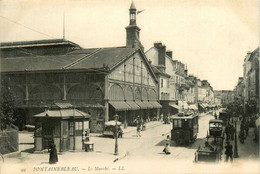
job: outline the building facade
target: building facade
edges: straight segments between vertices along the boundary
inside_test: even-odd
[[[125,126],[133,124],[133,121],[138,114],[146,120],[159,116],[159,109],[161,106],[158,102],[158,81],[144,53],[139,37],[140,30],[136,25],[136,10],[133,2],[129,10],[130,22],[126,29],[126,46],[121,47],[84,49],[72,42],[65,40],[51,40],[33,41],[9,43],[1,43],[1,60],[2,66],[1,71],[2,87],[10,89],[15,97],[17,124],[22,128],[27,124],[33,124],[34,121],[32,117],[58,102],[71,103],[74,107],[91,115],[90,122],[90,128],[92,132],[101,132],[104,127],[104,122],[113,119],[115,114],[119,114],[119,119]]]
[[[246,56],[245,57],[243,65],[243,92],[242,97],[243,95],[243,100],[244,112],[251,114],[258,113],[259,111],[259,48],[257,48],[252,52],[248,52]]]

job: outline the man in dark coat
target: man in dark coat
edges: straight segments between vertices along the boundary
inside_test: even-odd
[[[229,141],[227,141],[227,145],[225,146],[226,152],[225,150],[226,158],[226,163],[230,157],[230,159],[231,163],[233,160],[233,149],[231,148],[233,148],[231,144],[230,145]]]
[[[141,132],[140,134],[142,127],[142,121],[139,115],[138,115],[136,119],[137,129],[137,137],[141,137]]]
[[[246,136],[249,136],[249,122],[247,121],[246,120],[245,125]]]
[[[234,140],[234,137],[235,129],[233,125],[232,126],[231,124],[230,129],[231,140]]]
[[[227,142],[230,138],[230,125],[228,124],[225,129],[226,137]]]
[[[58,162],[58,158],[57,153],[56,146],[53,141],[50,145],[50,153],[49,160],[49,164],[56,164],[54,163]]]

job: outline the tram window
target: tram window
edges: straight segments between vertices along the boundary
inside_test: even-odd
[[[194,122],[195,125],[198,124],[198,118],[195,118],[193,122]]]
[[[182,127],[182,120],[180,119],[176,120],[174,120],[174,128],[178,128]]]
[[[177,121],[179,120],[174,120],[174,128],[177,128],[178,126],[178,122]]]
[[[182,120],[180,118],[178,121],[178,127],[182,127]]]
[[[192,120],[188,120],[189,124],[189,128],[192,128]]]
[[[218,123],[210,123],[210,127],[222,127],[222,124]]]

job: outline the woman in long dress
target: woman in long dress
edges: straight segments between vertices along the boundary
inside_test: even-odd
[[[57,154],[56,145],[52,142],[50,146],[50,153],[49,160],[49,164],[56,164],[54,163],[58,162],[58,158]]]

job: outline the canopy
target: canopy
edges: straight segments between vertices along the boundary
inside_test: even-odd
[[[53,110],[48,110],[39,114],[38,114],[33,117],[51,117],[55,118],[60,117],[83,117],[88,118],[92,117],[88,114],[77,109],[51,109]]]
[[[142,109],[147,109],[148,108],[147,105],[140,101],[135,101],[136,104]]]
[[[189,104],[189,109],[198,110],[197,106],[195,104],[191,104],[190,106]]]
[[[179,110],[180,109],[181,109],[178,105],[174,104],[170,104],[168,105],[174,108]]]
[[[178,105],[182,110],[182,108],[185,109],[189,109],[189,106],[186,101],[178,101]]]
[[[203,103],[203,105],[206,109],[206,107],[211,107],[209,104],[205,103]]]
[[[131,110],[138,110],[141,108],[133,101],[126,101],[126,102],[131,108]]]
[[[122,101],[110,101],[109,103],[113,106],[116,111],[125,111],[131,109],[131,108],[126,102]]]
[[[143,101],[143,105],[144,103],[148,109],[152,109],[153,107],[154,106],[147,101]]]
[[[153,108],[162,108],[162,105],[155,101],[151,101],[149,102],[152,106],[153,104]]]
[[[198,104],[203,108],[205,108],[204,104],[200,103]]]
[[[116,121],[114,120],[110,120],[112,121],[105,122],[105,126],[115,126],[116,125]],[[121,125],[122,123],[118,121],[117,120],[117,125]]]

